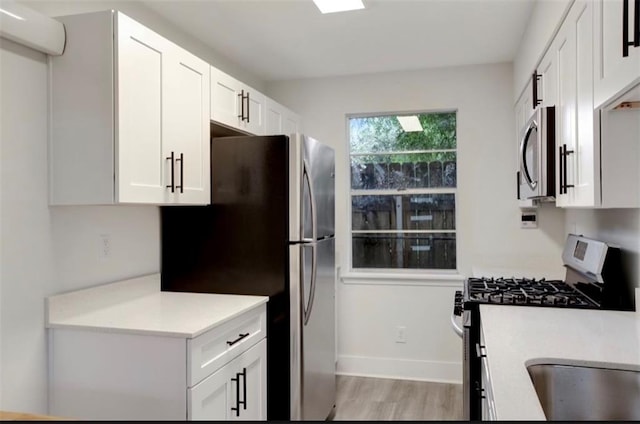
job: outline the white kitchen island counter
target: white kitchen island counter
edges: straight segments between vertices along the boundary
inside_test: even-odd
[[[526,367],[538,363],[577,363],[585,365],[607,366],[625,368],[640,367],[640,314],[629,312],[517,306],[495,305],[480,305],[480,314],[496,415],[498,420],[542,420],[546,419]]]
[[[260,296],[171,292],[160,291],[160,273],[144,276],[53,296],[46,298],[46,328],[73,328],[100,331],[185,338],[194,338],[268,301],[268,296]]]

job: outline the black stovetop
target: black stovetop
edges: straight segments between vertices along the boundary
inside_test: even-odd
[[[568,307],[581,308],[598,308],[600,305],[562,280],[554,280],[522,278],[483,278],[468,278],[465,283],[463,302],[478,303],[507,304],[514,305]],[[594,286],[595,291],[598,287]]]

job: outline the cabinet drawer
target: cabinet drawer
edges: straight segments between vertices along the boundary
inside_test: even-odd
[[[266,306],[262,305],[193,339],[187,340],[188,350],[187,354],[188,388],[193,386],[231,360],[245,351],[266,336]]]

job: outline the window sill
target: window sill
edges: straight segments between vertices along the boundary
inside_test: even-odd
[[[442,287],[457,287],[461,288],[465,277],[459,274],[455,271],[438,273],[417,273],[371,272],[353,271],[342,273],[339,270],[339,278],[345,284],[372,285],[387,285],[396,286],[400,285],[419,286]]]

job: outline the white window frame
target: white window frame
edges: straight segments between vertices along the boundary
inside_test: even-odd
[[[346,114],[346,121],[346,175],[348,190],[347,196],[348,218],[347,236],[348,252],[348,271],[340,275],[343,282],[353,284],[387,284],[392,281],[394,285],[423,285],[458,286],[464,279],[459,273],[460,255],[459,218],[460,214],[458,206],[458,183],[459,143],[456,139],[456,149],[435,149],[393,152],[358,153],[351,155],[351,144],[350,119],[355,118],[420,114],[456,113],[456,126],[458,126],[458,109],[441,110],[369,113],[365,114]],[[357,156],[388,155],[396,153],[402,154],[423,153],[439,153],[442,152],[456,152],[456,187],[448,188],[421,188],[401,189],[355,190],[351,188],[351,156]],[[420,195],[443,194],[454,194],[456,228],[449,230],[352,230],[352,197],[359,195],[410,195],[412,194]],[[389,234],[396,233],[419,233],[423,234],[454,233],[456,238],[456,269],[414,268],[353,268],[353,234],[364,233],[377,233]]]

